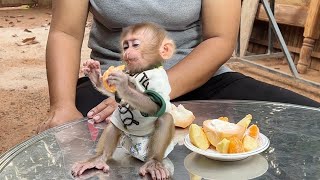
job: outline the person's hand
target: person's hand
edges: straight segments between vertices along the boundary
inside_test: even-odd
[[[75,106],[64,106],[66,107],[51,108],[50,113],[49,111],[48,119],[40,124],[37,129],[38,134],[39,133],[53,127],[69,122],[83,118],[82,114],[79,112]]]
[[[114,111],[117,107],[118,105],[114,98],[112,97],[110,97],[106,99],[99,104],[88,112],[87,117],[93,119],[95,123],[98,123],[104,121],[109,122],[109,117]]]

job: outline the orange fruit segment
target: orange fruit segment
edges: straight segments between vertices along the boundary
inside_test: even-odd
[[[237,137],[232,137],[228,140],[230,140],[228,153],[240,153],[244,152],[244,148],[241,140]]]
[[[247,131],[249,136],[250,136],[255,139],[257,139],[259,135],[259,129],[257,125],[253,124],[247,129]]]
[[[115,66],[110,66],[107,71],[105,71],[102,78],[103,82],[103,85],[106,90],[112,93],[115,93],[116,91],[116,87],[114,85],[110,85],[107,83],[107,79],[110,73],[114,71],[121,71],[125,70],[125,65],[119,65],[121,66],[113,67]]]

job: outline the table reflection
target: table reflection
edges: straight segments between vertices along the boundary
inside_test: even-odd
[[[199,179],[235,179],[239,180],[252,179],[260,176],[264,174],[268,169],[268,163],[266,159],[261,155],[257,155],[251,156],[243,160],[230,162],[219,161],[215,161],[211,159],[209,159],[204,156],[191,152],[193,153],[188,154],[184,160],[184,166],[189,171],[190,179],[194,180]]]
[[[320,129],[319,125],[320,110],[316,108],[311,108],[286,104],[250,101],[194,101],[190,102],[178,102],[194,113],[196,117],[195,123],[202,125],[203,120],[215,118],[222,116],[227,116],[231,122],[236,122],[249,113],[253,116],[252,122],[258,125],[262,133],[270,139],[270,147],[264,152],[240,161],[230,162],[223,162],[212,160],[191,151],[183,145],[184,137],[188,134],[188,129],[177,128],[174,140],[176,144],[174,151],[169,154],[167,161],[168,165],[172,167],[174,174],[172,179],[320,179],[320,173]],[[88,118],[48,130],[16,146],[0,156],[0,179],[73,179],[70,173],[71,166],[74,162],[88,158],[95,153],[95,147],[97,142],[88,131]],[[96,170],[90,170],[78,179],[149,179],[149,177],[142,177],[138,175],[139,168],[143,163],[127,154],[123,149],[117,148],[112,160],[109,164],[111,169],[110,173],[106,174]],[[97,124],[99,137],[105,124]]]

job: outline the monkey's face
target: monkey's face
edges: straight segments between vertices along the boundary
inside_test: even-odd
[[[121,44],[122,48],[122,59],[126,65],[127,70],[131,73],[137,73],[152,68],[156,62],[154,52],[149,52],[147,37],[142,35],[145,33],[138,33],[138,32],[134,34],[130,33],[124,37]]]

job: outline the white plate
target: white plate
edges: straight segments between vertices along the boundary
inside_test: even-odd
[[[211,159],[222,161],[235,161],[244,159],[248,157],[259,153],[262,152],[268,148],[270,143],[269,139],[264,135],[261,133],[259,134],[258,143],[258,148],[257,148],[254,150],[248,152],[232,154],[224,154],[220,153],[215,150],[211,149],[204,150],[200,149],[193,145],[190,141],[189,134],[185,136],[184,142],[185,146],[192,151],[205,156]]]

